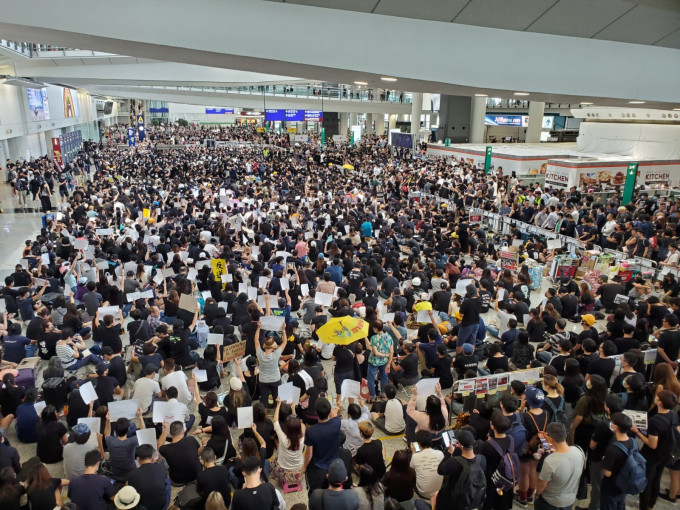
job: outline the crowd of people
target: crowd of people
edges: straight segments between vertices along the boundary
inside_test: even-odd
[[[7,508],[126,509],[204,508],[211,509],[286,508],[287,494],[307,493],[295,510],[379,510],[571,508],[579,501],[590,509],[625,509],[626,497],[639,499],[640,510],[653,509],[659,499],[674,502],[680,493],[679,349],[680,289],[671,269],[677,267],[678,203],[641,192],[626,206],[615,197],[603,203],[594,193],[529,186],[500,169],[489,175],[465,162],[407,153],[394,156],[382,137],[368,136],[355,146],[287,143],[285,137],[244,127],[226,128],[169,125],[147,128],[147,142],[126,150],[116,147],[125,129],[112,127],[101,143],[88,143],[75,160],[61,169],[46,157],[7,163],[6,170],[19,207],[39,200],[48,217],[36,238],[28,240],[14,272],[5,278],[0,401],[0,505]],[[467,220],[469,207],[478,207],[579,238],[585,250],[614,246],[672,268],[657,281],[640,274],[629,281],[603,276],[597,287],[565,277],[534,285],[526,258],[545,264],[564,251],[515,227],[503,234]],[[338,318],[369,326],[366,336],[348,344],[325,342],[324,325]],[[493,391],[463,391],[460,382],[509,373],[507,384]],[[499,244],[521,239],[518,270],[500,269]],[[36,355],[42,362],[32,381],[21,362]],[[35,444],[35,456],[19,456],[11,429],[20,443]],[[280,399],[279,389],[290,382],[300,397]],[[405,438],[389,455],[385,449],[394,436]],[[231,355],[238,343],[244,354]],[[668,488],[660,489],[667,470]]]

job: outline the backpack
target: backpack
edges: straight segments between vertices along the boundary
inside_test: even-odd
[[[561,396],[561,400],[559,405],[557,408],[549,398],[547,398],[543,401],[547,404],[551,411],[551,422],[558,422],[563,424],[569,433],[570,427],[570,421],[564,409],[565,400],[563,396]]]
[[[541,443],[539,435],[543,433],[544,435],[548,422],[547,418],[544,423],[543,429],[539,430],[537,423],[532,413],[528,412],[527,413],[530,417],[534,423],[535,427],[538,432],[531,437],[527,442],[527,453],[533,454],[537,452],[539,447]]]
[[[197,489],[197,482],[193,481],[185,485],[177,495],[174,501],[174,505],[178,507],[181,510],[197,510],[203,507],[203,500]]]
[[[641,493],[647,485],[646,470],[646,460],[638,450],[635,440],[633,440],[633,448],[629,451],[624,444],[618,441],[613,443],[619,448],[627,454],[627,458],[615,480],[616,485],[624,494],[636,495]]]
[[[503,451],[498,443],[493,439],[489,439],[488,442],[501,458],[501,459],[496,469],[491,476],[491,480],[495,485],[496,491],[502,495],[504,490],[512,491],[518,485],[520,468],[519,457],[515,450],[513,437],[509,435],[510,443],[509,448]]]
[[[505,433],[513,439],[514,453],[519,454],[523,454],[526,448],[527,436],[527,430],[523,424],[520,415],[515,413],[515,419],[513,422],[511,419],[511,424],[510,429]]]
[[[482,508],[486,493],[486,479],[485,474],[481,467],[480,457],[476,456],[473,462],[471,463],[461,457],[452,457],[462,466],[462,472],[452,490],[451,497],[453,501],[461,501],[462,505],[458,508],[465,510],[479,509]]]

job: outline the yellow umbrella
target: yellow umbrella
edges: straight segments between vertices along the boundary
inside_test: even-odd
[[[344,169],[353,170],[354,170],[354,169],[353,165],[349,164],[344,164],[343,167]]]
[[[325,324],[317,330],[317,334],[323,343],[327,343],[347,345],[367,337],[368,333],[369,325],[366,321],[348,316],[342,317],[333,317]]]

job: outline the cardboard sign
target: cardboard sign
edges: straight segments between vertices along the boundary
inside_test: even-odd
[[[197,303],[197,299],[192,295],[185,294],[181,294],[179,305],[179,308],[186,310],[193,313],[196,311]]]
[[[223,362],[230,361],[234,360],[234,359],[243,357],[245,355],[246,347],[246,341],[242,341],[223,347],[223,356],[222,358]]]

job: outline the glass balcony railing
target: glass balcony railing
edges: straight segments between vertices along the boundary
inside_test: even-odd
[[[76,58],[99,57],[119,57],[120,55],[89,50],[84,50],[72,48],[66,48],[57,46],[6,40],[0,38],[0,46],[20,54],[29,58]]]
[[[412,94],[408,92],[353,86],[338,84],[311,84],[305,83],[225,87],[177,86],[150,85],[142,88],[149,89],[169,90],[195,92],[205,92],[223,94],[237,94],[283,98],[346,101],[399,103],[412,104]]]

